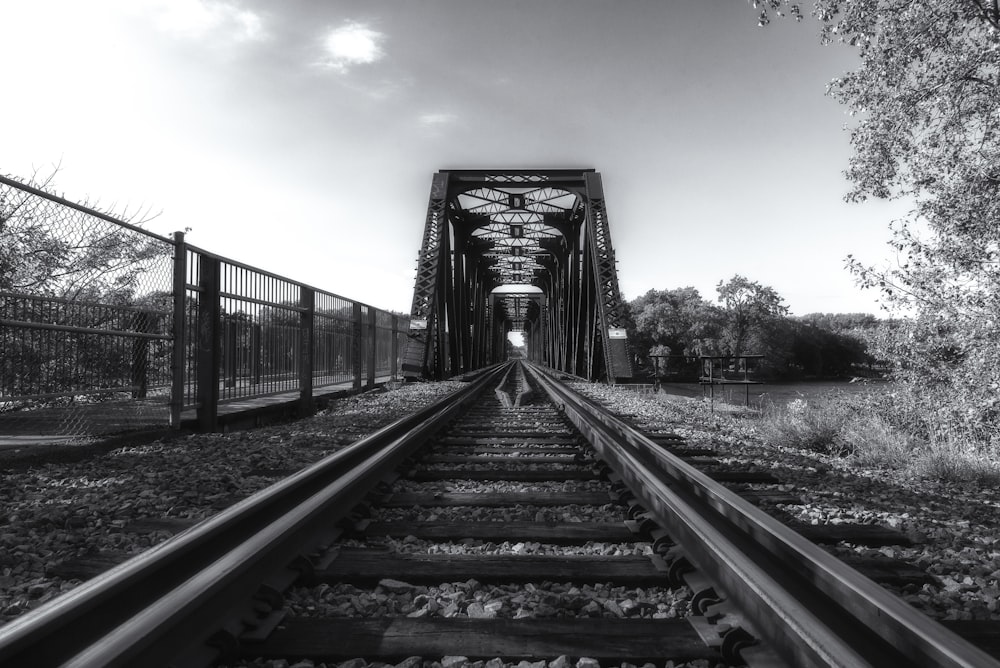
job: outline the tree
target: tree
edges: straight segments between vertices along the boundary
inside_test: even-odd
[[[914,204],[910,215],[893,224],[890,244],[898,256],[897,266],[885,269],[867,266],[849,257],[849,264],[863,285],[881,290],[887,308],[911,316],[882,340],[876,353],[892,361],[901,382],[921,409],[929,437],[953,438],[956,434],[996,443],[1000,438],[996,420],[1000,406],[995,390],[1000,384],[1000,208],[1000,5],[982,0],[950,0],[904,3],[887,0],[817,0],[812,14],[821,22],[820,36],[824,43],[839,41],[858,49],[859,68],[830,83],[829,92],[858,119],[849,133],[854,152],[846,172],[853,186],[846,199],[901,198]],[[761,10],[761,25],[785,10],[801,19],[799,7],[785,0],[751,2]]]
[[[811,313],[800,317],[799,321],[836,333],[853,333],[861,330],[874,329],[882,323],[877,317],[869,313]]]
[[[136,233],[129,228],[57,203],[32,193],[29,189],[44,190],[50,186],[57,170],[41,179],[37,174],[27,183],[28,189],[0,184],[0,283],[0,291],[96,301],[108,304],[126,304],[135,299],[143,277],[169,263],[172,247],[156,239]],[[127,216],[125,222],[131,225],[141,225],[150,218],[129,221]]]
[[[10,322],[26,321],[64,329],[11,326],[0,327],[0,393],[9,396],[70,393],[74,391],[131,386],[154,364],[167,374],[165,345],[159,341],[136,340],[132,345],[123,345],[122,337],[94,335],[90,330],[137,331],[147,334],[169,331],[171,244],[112,221],[102,213],[90,212],[39,192],[50,184],[55,172],[45,179],[34,178],[27,184],[0,182],[0,318]]]
[[[795,337],[792,349],[792,362],[804,375],[824,377],[842,377],[859,375],[861,365],[867,365],[868,369],[863,373],[872,373],[875,360],[868,352],[869,342],[875,337],[875,333],[888,323],[868,313],[813,313],[793,319]]]
[[[878,339],[885,323],[868,314],[812,314],[798,318],[789,317],[782,298],[772,289],[738,275],[718,286],[722,307],[709,303],[692,287],[650,291],[629,303],[631,319],[630,337],[636,349],[654,355],[680,355],[689,356],[751,353],[764,355],[764,359],[754,365],[760,377],[793,378],[803,376],[841,377],[856,374],[856,365],[872,361],[866,352],[867,341]],[[696,378],[700,370],[700,364],[674,361],[658,363],[658,370],[677,376],[692,375]]]
[[[629,303],[634,319],[639,350],[647,350],[653,347],[667,347],[672,354],[699,354],[701,345],[706,339],[716,339],[719,321],[717,308],[701,297],[700,293],[693,286],[667,290],[652,290]]]
[[[736,357],[744,354],[746,346],[752,335],[759,335],[772,328],[775,322],[787,314],[788,308],[783,303],[783,298],[772,288],[750,280],[737,274],[726,282],[720,281],[717,286],[718,300],[722,305],[723,320],[724,324],[721,338],[723,349]]]
[[[799,373],[808,376],[832,378],[855,375],[855,367],[868,361],[865,342],[843,330],[837,331],[807,318],[800,318],[792,321],[794,337],[791,349],[791,363]]]

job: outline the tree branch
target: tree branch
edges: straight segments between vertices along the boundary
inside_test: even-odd
[[[978,12],[981,18],[993,27],[994,30],[1000,32],[1000,0],[992,0],[990,7],[986,7],[981,0],[970,0]]]

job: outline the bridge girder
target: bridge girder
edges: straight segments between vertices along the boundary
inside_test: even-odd
[[[589,378],[619,382],[632,376],[631,358],[625,336],[624,307],[621,299],[601,176],[594,169],[562,170],[441,170],[433,176],[411,310],[410,331],[402,369],[406,378],[444,378],[505,359],[508,332],[523,331],[530,358],[553,368]]]

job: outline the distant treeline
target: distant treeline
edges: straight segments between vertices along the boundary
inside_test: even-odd
[[[878,375],[886,367],[868,352],[870,342],[893,323],[866,313],[790,315],[782,297],[769,287],[737,275],[728,281],[719,283],[717,304],[705,300],[694,287],[649,291],[629,303],[631,318],[629,335],[641,372],[653,373],[652,355],[673,355],[670,366],[665,368],[662,357],[660,369],[669,368],[672,373],[698,374],[693,364],[685,365],[680,356],[696,357],[700,355],[764,355],[757,368],[759,376],[772,379],[823,378]]]

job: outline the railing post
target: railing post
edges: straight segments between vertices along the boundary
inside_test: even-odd
[[[186,342],[186,304],[187,250],[184,240],[184,232],[177,231],[174,236],[173,286],[173,312],[172,379],[169,405],[170,411],[170,426],[176,429],[180,427],[185,394]]]
[[[326,334],[325,354],[327,358],[327,370],[326,375],[330,377],[329,382],[337,382],[336,376],[337,376],[339,341],[338,323],[334,320],[330,320]]]
[[[398,372],[399,337],[399,318],[395,315],[391,315],[391,326],[392,330],[390,358],[390,367],[391,381],[396,381]]]
[[[360,390],[362,386],[363,348],[364,339],[363,334],[362,307],[360,303],[354,301],[353,306],[353,330],[352,345],[353,389]]]
[[[262,365],[261,358],[261,345],[262,339],[261,332],[262,328],[260,323],[255,323],[251,325],[250,345],[251,347],[251,379],[252,385],[256,386],[260,384],[261,380],[261,369]]]
[[[300,307],[304,309],[301,314],[300,321],[299,350],[299,378],[300,392],[299,407],[297,412],[299,417],[313,414],[314,410],[313,397],[313,364],[314,350],[315,296],[314,290],[301,285],[300,290]]]
[[[207,432],[216,431],[218,423],[218,416],[220,369],[219,351],[221,342],[219,333],[221,314],[220,291],[220,260],[206,255],[200,255],[199,262],[198,338],[197,347],[198,362],[197,371],[197,395],[198,399],[197,418],[199,429]]]
[[[366,388],[370,390],[375,387],[377,359],[377,309],[370,307],[368,309],[368,323],[366,339],[368,343],[367,358],[367,377]]]
[[[234,315],[227,315],[223,320],[221,324],[223,335],[222,360],[224,368],[225,387],[236,387],[237,363],[237,323]]]
[[[149,339],[144,337],[137,337],[133,339],[132,348],[131,382],[133,387],[132,398],[143,399],[147,397],[148,383],[148,373]],[[154,321],[154,314],[146,311],[139,311],[134,314],[134,331],[144,334],[152,331],[152,325]]]

